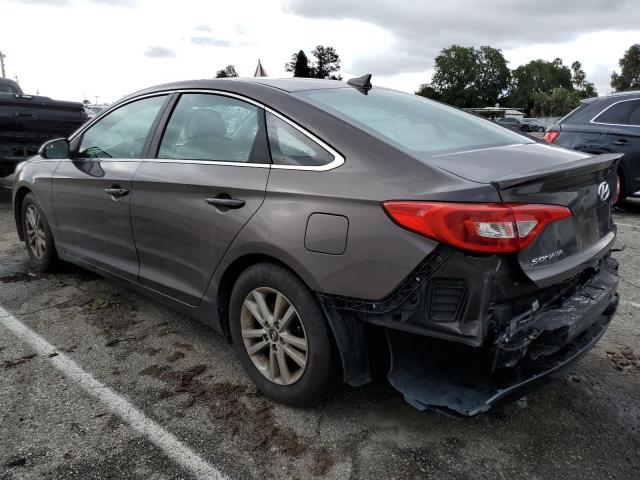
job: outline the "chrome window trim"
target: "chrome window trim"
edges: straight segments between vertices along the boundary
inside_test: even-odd
[[[595,119],[603,114],[612,107],[621,103],[633,101],[639,101],[640,97],[635,97],[637,98],[632,98],[618,101],[613,103],[605,108],[597,114],[591,119],[589,123],[599,125],[618,126],[627,127],[631,127],[640,128],[640,125],[621,124],[615,123],[597,122]]]
[[[218,95],[234,98],[254,105],[272,114],[300,132],[312,141],[326,150],[334,157],[333,161],[327,164],[318,166],[305,166],[268,164],[258,163],[204,160],[172,159],[152,158],[140,159],[145,162],[172,163],[170,162],[214,165],[278,169],[282,170],[327,171],[337,168],[345,163],[345,158],[332,147],[325,142],[290,119],[271,108],[257,101],[239,94],[213,89],[177,89],[141,95],[114,105],[104,111],[74,133],[68,140],[72,141],[83,133],[101,118],[118,108],[138,100],[150,97],[180,93],[200,93]]]

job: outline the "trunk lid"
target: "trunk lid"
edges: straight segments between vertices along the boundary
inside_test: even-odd
[[[593,156],[549,146],[535,144],[493,148],[478,151],[452,155],[434,159],[435,165],[450,172],[476,182],[494,184],[503,202],[512,203],[549,204],[565,206],[571,210],[572,216],[549,224],[526,249],[518,253],[518,260],[524,273],[539,287],[547,287],[571,277],[592,266],[596,267],[597,263],[610,249],[615,239],[616,230],[611,217],[611,202],[615,192],[617,164],[622,155],[612,154]]]

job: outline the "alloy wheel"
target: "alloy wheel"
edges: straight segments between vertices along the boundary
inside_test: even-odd
[[[266,287],[261,287],[255,289],[248,294],[243,303],[240,317],[242,338],[247,352],[256,368],[271,382],[281,385],[291,385],[300,379],[306,368],[308,360],[308,341],[302,320],[295,308],[282,293],[274,289]]]
[[[42,218],[38,209],[33,205],[28,205],[25,213],[26,233],[29,247],[34,257],[38,260],[40,260],[44,257],[46,249],[46,236],[42,222]]]

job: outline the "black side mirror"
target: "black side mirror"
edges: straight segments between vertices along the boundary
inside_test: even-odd
[[[51,159],[70,159],[70,145],[68,139],[64,138],[61,138],[48,141],[41,146],[38,153],[42,158]]]

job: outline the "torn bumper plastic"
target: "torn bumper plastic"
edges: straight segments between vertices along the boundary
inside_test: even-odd
[[[465,416],[472,416],[488,410],[499,401],[517,394],[568,366],[594,346],[604,333],[617,307],[617,262],[608,257],[598,273],[568,297],[554,304],[520,315],[509,322],[496,337],[491,350],[468,347],[395,330],[387,329],[392,364],[387,378],[393,386],[403,394],[408,403],[421,410],[430,407]]]

